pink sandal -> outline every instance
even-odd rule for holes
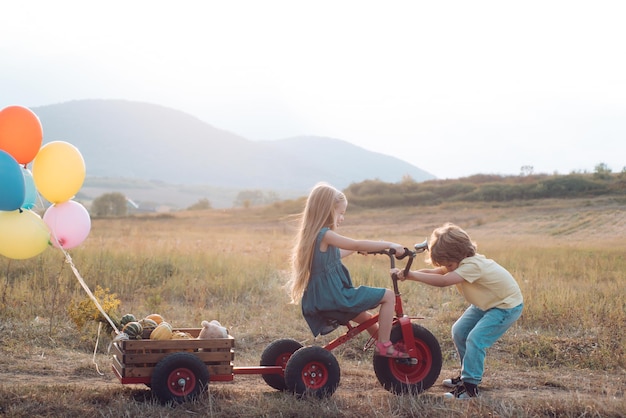
[[[391,341],[384,342],[386,343],[378,342],[375,343],[375,355],[392,358],[409,358],[408,354],[404,352],[399,350],[393,345]],[[391,347],[394,351],[388,351]]]

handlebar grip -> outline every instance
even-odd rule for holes
[[[384,254],[390,256],[394,256],[396,257],[395,258],[399,260],[403,259],[408,256],[412,256],[412,257],[416,255],[416,252],[411,250],[406,247],[404,247],[404,252],[402,256],[396,256],[394,255],[396,254],[396,250],[392,248],[383,250],[367,252],[367,254]]]
[[[397,256],[395,257],[399,260],[403,259],[408,256],[411,255],[411,256],[415,255],[414,252],[405,247],[404,246],[404,251],[403,255],[399,257]],[[393,253],[395,254],[395,249]]]
[[[382,254],[389,255],[392,253],[388,252],[391,250],[381,250],[377,251],[370,251],[362,254],[373,254],[371,255]]]

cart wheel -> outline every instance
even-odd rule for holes
[[[373,361],[374,371],[379,381],[386,390],[396,394],[408,393],[415,394],[421,393],[432,386],[438,377],[442,366],[442,357],[439,343],[433,334],[425,328],[416,324],[411,324],[417,350],[417,364],[414,359],[396,359],[375,355]],[[395,343],[403,340],[402,328],[398,325],[393,327],[390,340]]]
[[[283,372],[279,374],[263,374],[262,376],[266,383],[271,387],[278,390],[286,390],[287,388],[284,376],[284,371],[287,363],[292,354],[299,349],[302,348],[302,344],[292,339],[280,339],[272,342],[268,345],[262,354],[260,364],[262,366],[282,366]]]
[[[207,366],[196,356],[190,353],[184,352],[177,352],[164,358],[155,365],[151,378],[151,388],[155,395],[164,403],[172,401],[179,403],[196,398],[201,393],[205,391],[208,385],[209,379],[209,374]]]
[[[340,379],[340,370],[339,365],[335,357],[330,351],[318,346],[310,346],[301,348],[292,354],[287,363],[285,370],[285,380],[288,390],[300,396],[305,395],[314,396],[318,398],[330,397],[338,387]]]

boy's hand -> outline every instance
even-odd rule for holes
[[[403,281],[407,278],[404,277],[404,271],[400,269],[396,268],[392,268],[390,272],[392,275],[395,274],[399,280]]]

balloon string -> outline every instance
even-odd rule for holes
[[[109,323],[112,327],[117,336],[119,336],[120,332],[109,316],[102,307],[87,285],[75,266],[71,257],[68,252],[64,250],[60,245],[59,249],[64,253],[66,262],[69,264],[77,279],[97,308],[103,316]],[[92,361],[96,368],[97,374],[104,375],[99,369],[96,359],[96,355],[102,324],[102,322],[98,322],[98,330]],[[56,236],[54,238],[57,243],[58,243]],[[109,349],[110,351],[110,344]]]
[[[97,373],[102,376],[105,375],[99,369],[98,365],[96,361],[96,354],[99,341],[100,334],[102,326],[102,322],[98,322],[98,331],[95,345],[93,355],[92,362],[95,366]]]
[[[58,238],[56,235],[55,231],[50,231],[55,243],[56,243],[58,248],[62,251],[65,257],[65,261],[69,264],[75,276],[89,297],[93,302],[98,310],[109,323],[116,334],[119,334],[120,332],[112,320],[102,307],[97,299],[83,279],[78,270],[74,264],[72,259],[68,252],[65,250],[59,242]]]
[[[59,249],[64,253],[66,262],[69,264],[77,279],[97,308],[103,316],[108,322],[112,327],[116,334],[119,334],[120,332],[112,320],[102,307],[87,285],[75,266],[71,257],[60,245]],[[55,236],[55,241],[57,241]]]

